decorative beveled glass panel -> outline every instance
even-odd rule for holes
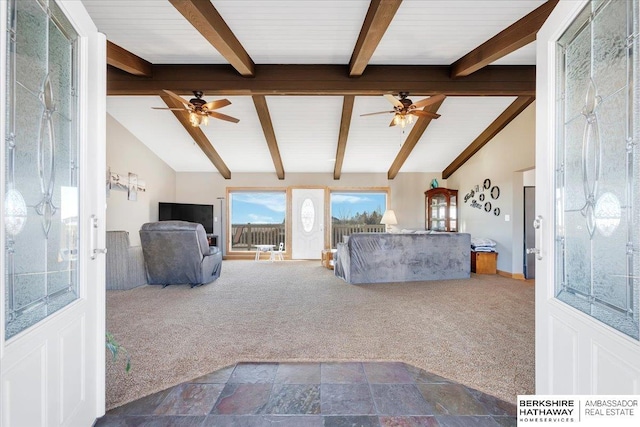
[[[10,1],[1,3],[8,11],[6,90],[6,123],[5,146],[7,163],[5,167],[6,177],[4,222],[7,236],[5,247],[6,255],[5,333],[7,340],[78,298],[79,192],[77,174],[78,157],[76,73],[76,51],[77,35],[55,1]]]
[[[558,73],[556,171],[556,213],[555,224],[556,250],[555,269],[556,275],[555,294],[558,299],[620,331],[636,339],[640,339],[639,309],[640,305],[640,176],[639,172],[640,94],[640,80],[638,74],[639,39],[638,0],[626,1],[591,1],[558,42],[559,60]]]
[[[307,197],[303,202],[300,209],[300,218],[302,226],[304,231],[308,233],[312,231],[315,223],[315,207],[312,200]]]

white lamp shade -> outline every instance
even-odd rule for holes
[[[381,224],[390,225],[394,225],[398,224],[396,216],[393,210],[386,210],[380,222]]]

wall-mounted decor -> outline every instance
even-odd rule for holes
[[[137,175],[133,173],[129,173],[128,176],[128,200],[132,201],[136,201],[137,199],[137,184],[138,180]]]
[[[495,186],[491,188],[491,195],[492,199],[498,199],[500,195],[500,191],[499,187]]]
[[[142,192],[146,192],[146,183],[142,180],[138,179],[137,174],[129,173],[126,175],[110,171],[110,168],[107,168],[109,179],[107,183],[107,196],[110,196],[110,190],[119,191],[127,191],[128,195],[128,200],[134,201],[137,200],[137,193]]]
[[[482,210],[488,213],[492,213],[496,216],[500,216],[500,208],[492,205],[485,193],[488,193],[492,200],[497,200],[500,195],[500,190],[498,186],[492,185],[491,179],[485,178],[481,186],[480,184],[474,185],[464,197],[464,203],[470,202],[470,207]]]

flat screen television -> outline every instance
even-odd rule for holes
[[[213,234],[214,214],[214,206],[212,205],[191,204],[177,203],[159,202],[159,221],[174,220],[179,220],[199,223],[202,224],[207,234]]]

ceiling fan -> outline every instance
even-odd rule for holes
[[[399,125],[404,128],[408,124],[412,124],[416,116],[429,117],[433,119],[440,118],[439,114],[421,110],[423,108],[444,100],[445,96],[440,94],[414,102],[408,98],[409,92],[399,92],[399,100],[390,94],[384,94],[384,96],[393,106],[394,110],[363,114],[360,116],[367,116],[381,114],[394,113],[394,116],[389,126]]]
[[[231,103],[228,99],[224,99],[208,102],[202,99],[203,93],[202,91],[192,91],[195,97],[187,101],[183,98],[175,93],[168,90],[162,90],[167,94],[184,105],[184,108],[175,108],[151,107],[154,109],[168,110],[188,112],[191,125],[197,127],[203,123],[207,126],[209,117],[215,118],[235,123],[239,122],[239,119],[214,111],[213,110],[230,105]]]

